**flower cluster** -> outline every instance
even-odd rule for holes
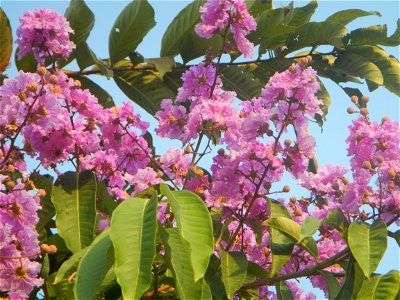
[[[44,64],[44,57],[49,57],[58,56],[62,58],[67,58],[75,47],[74,43],[70,41],[69,34],[74,32],[65,17],[54,11],[47,9],[38,9],[34,11],[27,11],[20,19],[21,26],[17,30],[18,38],[16,42],[19,46],[18,58],[20,59],[32,51],[36,60],[37,60],[39,64]]]
[[[250,32],[256,29],[257,25],[253,17],[247,12],[246,5],[242,0],[208,0],[204,6],[200,8],[201,18],[201,23],[196,26],[195,31],[201,37],[209,39],[216,34],[226,35],[228,27],[233,36],[238,50],[246,57],[252,57],[254,45],[245,36]]]

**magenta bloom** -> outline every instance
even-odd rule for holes
[[[20,19],[21,26],[17,30],[17,34],[18,38],[16,42],[19,46],[18,59],[22,58],[32,50],[35,58],[39,64],[44,64],[44,57],[59,56],[63,58],[67,58],[75,47],[74,43],[70,41],[69,34],[74,32],[65,17],[54,11],[47,9],[38,9],[34,11],[27,11]]]

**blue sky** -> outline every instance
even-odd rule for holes
[[[348,133],[347,127],[355,116],[351,116],[346,113],[346,109],[351,103],[347,95],[334,83],[324,80],[326,87],[330,93],[332,103],[322,132],[317,126],[313,126],[311,130],[317,141],[317,155],[320,166],[329,163],[337,163],[348,164],[345,140]],[[334,1],[319,1],[319,6],[311,21],[321,21],[338,10],[357,8],[369,11],[380,11],[382,17],[372,16],[361,18],[353,22],[348,26],[349,30],[356,28],[380,24],[387,24],[389,36],[395,30],[396,22],[399,17],[399,1],[353,1],[338,0]],[[96,18],[96,24],[88,40],[88,44],[100,58],[108,58],[108,35],[114,21],[120,12],[128,3],[127,1],[85,1],[95,14]],[[137,50],[147,58],[159,57],[160,43],[163,34],[171,19],[189,2],[185,1],[174,1],[158,0],[160,1],[149,1],[154,8],[157,25],[151,30]],[[373,120],[379,120],[384,116],[388,116],[393,119],[399,120],[399,100],[397,96],[381,88],[369,94],[367,87],[363,85],[359,88],[370,97],[369,109]],[[21,1],[17,0],[7,1],[2,0],[0,5],[9,17],[14,34],[18,24],[18,17],[22,15],[24,11],[41,7],[50,8],[63,13],[68,5],[69,1]],[[393,268],[400,269],[398,248],[393,239],[389,239],[389,249],[379,267],[378,272],[386,272]],[[98,76],[90,77],[95,80],[113,96],[116,104],[128,99],[116,86],[114,82]],[[171,141],[156,139],[155,145],[159,153],[164,153],[167,148],[171,146]],[[151,121],[153,129],[156,124],[150,116],[139,108],[137,109],[147,121]],[[399,57],[399,48],[384,48],[392,55]],[[7,72],[11,78],[17,73],[13,63]],[[307,1],[295,1],[295,6],[302,6],[308,3]],[[274,1],[276,8],[288,1]],[[77,65],[71,64],[67,69],[78,70]],[[208,165],[211,160],[203,162]],[[179,146],[179,142],[174,145]]]

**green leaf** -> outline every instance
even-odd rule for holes
[[[117,207],[113,213],[111,220],[111,230],[110,235],[115,251],[115,272],[118,282],[122,289],[123,297],[127,299],[139,299],[146,290],[150,287],[152,280],[152,265],[155,255],[157,224],[157,219],[156,215],[157,209],[157,197],[155,194],[151,199],[135,198],[131,198],[124,201]]]
[[[350,224],[348,232],[348,243],[351,251],[361,268],[364,274],[368,278],[370,279],[371,273],[375,271],[386,250],[387,244],[387,229],[386,224],[380,220],[371,225],[366,223],[354,222]]]
[[[73,280],[69,281],[65,279],[60,282],[56,284],[52,284],[52,282],[56,274],[57,273],[52,273],[46,281],[47,291],[48,296],[50,299],[54,298],[58,300],[69,300],[74,299],[73,290]],[[66,274],[66,278],[70,276],[75,272],[75,268],[73,268]]]
[[[299,224],[292,220],[285,217],[275,217],[273,218],[269,218],[268,220],[264,221],[262,225],[271,227],[276,229],[286,234],[292,238],[297,243],[300,239],[301,228]]]
[[[300,240],[304,239],[306,237],[310,237],[315,234],[315,233],[319,228],[322,222],[314,217],[310,216],[305,219],[301,225],[301,229]]]
[[[228,298],[231,299],[235,293],[242,285],[246,277],[248,264],[246,256],[243,252],[227,252],[220,248],[221,266],[222,276],[222,280],[224,284],[226,292]]]
[[[82,90],[83,89],[87,89],[95,96],[96,96],[100,104],[105,108],[110,108],[115,106],[115,104],[111,95],[105,90],[86,76],[76,76],[74,78],[80,81]]]
[[[318,259],[318,249],[316,243],[312,237],[311,236],[307,236],[309,237],[306,237],[297,244],[304,250],[308,252],[316,259]]]
[[[281,268],[283,266],[290,260],[294,245],[293,239],[284,233],[272,227],[270,231],[271,246],[270,246],[272,254],[272,264],[269,276],[271,277],[275,275]],[[279,217],[284,217],[291,221],[291,216],[285,207],[280,202],[267,198],[268,205],[270,218]]]
[[[312,0],[306,5],[302,7],[298,7],[294,9],[293,14],[290,21],[288,25],[296,27],[298,27],[307,23],[309,23],[310,20],[315,11],[318,6],[317,0]]]
[[[152,115],[154,115],[160,108],[161,101],[166,98],[175,98],[175,94],[160,78],[160,73],[149,70],[147,71],[115,71],[113,77],[116,83],[123,92],[132,100]],[[130,62],[124,61],[117,64],[116,67],[123,66],[131,66]]]
[[[199,8],[205,2],[196,0],[187,5],[184,9],[182,9],[169,25],[164,34],[162,39],[160,57],[168,56],[175,56],[179,54],[180,45],[185,38],[194,30],[194,26],[200,21]]]
[[[287,69],[293,62],[293,60],[285,58],[273,58],[265,61],[260,62],[257,67],[254,64],[254,68],[251,71],[255,77],[257,77],[262,84],[264,85],[268,82],[269,78],[275,74],[275,72],[281,72]]]
[[[87,249],[84,255],[81,259],[77,270],[77,274],[75,278],[74,293],[76,299],[94,299],[98,290],[108,271],[111,267],[114,261],[112,243],[110,237],[110,230],[108,229],[100,234]]]
[[[65,13],[65,16],[69,22],[71,27],[75,31],[71,37],[71,41],[78,45],[86,41],[94,25],[95,21],[95,16],[83,0],[71,0],[70,4]]]
[[[338,23],[342,25],[346,25],[351,22],[357,19],[358,18],[366,16],[381,16],[380,12],[374,11],[366,11],[359,9],[347,9],[349,10],[344,10],[336,12],[327,18],[326,21],[333,23]]]
[[[328,215],[326,217],[321,223],[326,224],[334,228],[339,231],[340,235],[346,240],[347,240],[347,232],[349,224],[342,211],[338,208],[334,208],[333,210],[329,211]]]
[[[284,281],[280,281],[275,284],[276,292],[278,300],[294,300],[294,298],[290,290]]]
[[[222,79],[224,87],[225,88],[236,92],[239,99],[244,100],[259,96],[261,92],[261,89],[263,86],[258,79],[253,76],[251,72],[246,71],[245,69],[238,66],[221,66],[220,69],[221,73],[220,75]]]
[[[393,270],[384,275],[375,275],[370,278],[365,280],[357,296],[357,299],[370,300],[395,300],[400,288],[400,272],[396,270]]]
[[[365,28],[361,28],[351,31],[344,39],[345,42],[350,44],[351,46],[356,45],[372,45],[395,46],[399,46],[400,42],[398,38],[397,41],[387,37],[387,25],[376,25]]]
[[[329,300],[333,300],[338,294],[341,288],[339,283],[337,279],[329,272],[321,270],[319,272],[325,279],[327,283],[328,287],[329,296]]]
[[[37,68],[37,63],[32,52],[31,52],[27,54],[20,60],[18,58],[19,47],[18,47],[15,52],[14,60],[17,68],[17,70],[23,70],[24,72],[28,72],[32,73],[36,72]]]
[[[55,183],[52,192],[52,201],[56,209],[56,222],[58,233],[65,241],[70,250],[75,253],[91,244],[95,233],[96,215],[96,179],[94,174],[89,171],[85,171],[79,174],[74,172],[69,171],[60,176]]]
[[[40,199],[40,204],[41,208],[38,212],[39,221],[36,225],[37,232],[43,230],[49,222],[54,217],[55,213],[55,207],[51,201],[51,197],[53,184],[53,177],[49,175],[32,175],[30,178],[34,184],[37,189],[44,189],[47,195]]]
[[[379,85],[383,85],[383,77],[381,72],[377,66],[369,59],[365,57],[358,54],[346,51],[339,54],[337,59],[335,61],[334,65],[335,67],[344,71],[351,75],[363,78],[371,81]]]
[[[340,49],[344,47],[343,46],[342,37],[347,33],[347,29],[342,25],[337,23],[323,22],[310,22],[300,27],[293,33],[289,37],[287,43],[288,52],[293,52],[293,51],[307,47],[322,45],[332,45]]]
[[[12,51],[12,46],[13,42],[11,28],[10,23],[7,16],[1,8],[0,9],[0,33],[1,31],[0,40],[0,73],[3,73],[6,68],[9,64]]]
[[[323,117],[317,114],[314,116],[314,120],[315,118],[321,127],[323,124],[323,120],[325,120],[331,103],[331,98],[329,93],[322,81],[318,78],[318,81],[320,85],[320,89],[318,90],[316,95],[318,99],[322,101],[322,105],[321,109],[323,113]]]
[[[116,20],[111,30],[109,38],[109,50],[111,63],[113,64],[128,56],[128,54],[136,50],[136,49],[150,29],[154,27],[156,23],[154,20],[154,10],[147,0],[134,0],[124,8]]]
[[[194,281],[198,280],[204,276],[207,269],[210,258],[214,251],[213,232],[212,221],[208,210],[203,201],[199,196],[186,190],[171,192],[166,184],[161,184],[160,189],[161,193],[166,196],[174,214],[180,236],[187,243],[188,251],[190,254],[190,259],[194,272]]]
[[[273,7],[273,5],[272,0],[245,0],[246,5],[249,12],[253,17],[257,17],[260,14],[267,10],[271,10]]]
[[[362,271],[357,263],[352,256],[351,256],[346,267],[345,280],[343,285],[339,292],[335,298],[335,300],[342,300],[355,299],[362,285],[365,278]]]
[[[78,46],[75,52],[77,62],[81,70],[82,70],[90,66],[95,65],[94,69],[100,70],[101,74],[105,76],[106,76],[107,80],[113,76],[113,72],[109,65],[102,61],[103,60],[98,59],[94,52],[91,49],[86,42],[84,42]]]
[[[350,52],[361,56],[368,59],[378,67],[383,77],[383,84],[388,90],[397,95],[400,95],[400,64],[398,60],[394,57],[385,52],[381,47],[365,45],[363,46],[349,47],[348,50]]]
[[[57,284],[63,280],[64,279],[65,279],[67,272],[69,275],[71,269],[75,270],[78,266],[78,264],[83,255],[87,252],[87,248],[84,248],[72,255],[69,259],[64,262],[58,270],[54,279],[54,280],[53,284]]]
[[[173,273],[178,295],[182,299],[201,299],[202,291],[202,280],[195,282],[193,269],[191,265],[190,254],[186,245],[185,246],[186,241],[182,239],[179,234],[178,229],[172,228],[160,229],[161,237],[165,246],[166,256],[168,262]]]
[[[268,276],[268,274],[264,268],[263,268],[259,265],[250,261],[248,261],[247,273],[248,275],[250,274],[257,278],[266,279]]]
[[[216,55],[220,52],[222,47],[223,41],[221,37],[216,35],[209,39],[204,39],[199,37],[196,33],[192,31],[183,39],[180,45],[179,51],[183,61],[185,64],[190,61],[194,59],[202,56],[206,54],[206,52],[210,50],[212,54]]]
[[[161,58],[157,58],[145,59],[144,61],[155,66],[161,77],[163,77],[165,73],[170,72],[175,65],[175,62],[173,58],[169,57],[159,57]]]

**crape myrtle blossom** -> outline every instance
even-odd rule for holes
[[[58,56],[62,58],[67,58],[72,52],[75,47],[74,43],[70,41],[69,34],[74,32],[65,17],[54,11],[47,9],[38,9],[34,11],[27,11],[20,19],[21,26],[17,30],[18,39],[15,41],[19,46],[18,58],[20,59],[32,51],[36,60],[42,65],[45,57]]]
[[[222,31],[227,28],[232,33],[237,49],[247,57],[252,57],[254,46],[246,37],[250,32],[256,30],[257,25],[253,17],[248,12],[245,3],[241,0],[208,0],[205,5],[200,8],[201,18],[201,23],[195,26],[195,32],[201,37],[208,39],[217,34],[227,34]]]

